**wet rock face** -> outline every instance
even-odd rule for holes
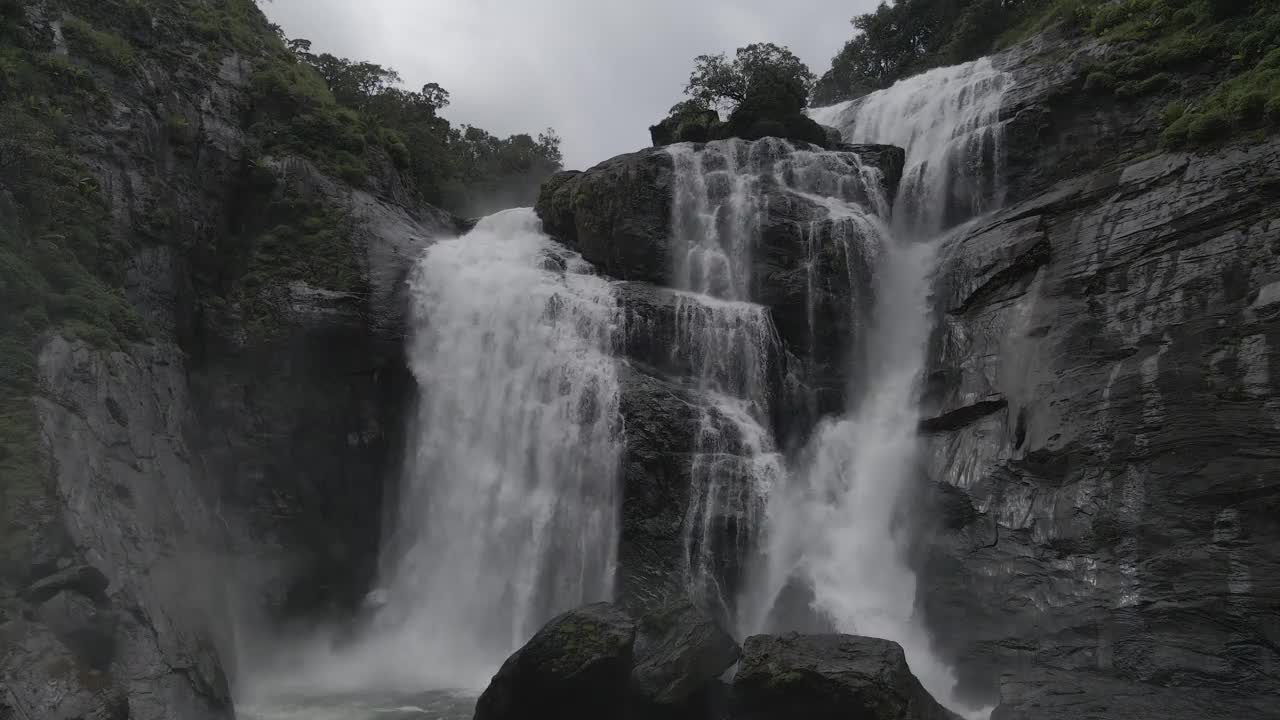
[[[534,718],[666,720],[673,718],[707,718],[720,716],[724,688],[718,679],[738,658],[740,649],[730,636],[710,618],[684,601],[635,616],[618,606],[603,602],[574,609],[549,621],[532,639],[505,662],[478,701],[475,720],[508,720]]]
[[[377,178],[378,197],[324,177],[305,161],[271,158],[274,191],[245,178],[248,148],[254,147],[248,99],[253,60],[229,53],[216,67],[169,69],[148,53],[138,52],[136,70],[111,82],[109,126],[77,128],[77,148],[111,209],[111,232],[120,247],[137,248],[124,264],[127,295],[147,327],[148,341],[108,351],[53,335],[39,353],[37,415],[50,459],[47,485],[17,535],[26,558],[0,570],[0,682],[0,716],[27,718],[223,718],[231,715],[227,676],[234,669],[227,622],[231,607],[298,616],[353,603],[375,562],[382,483],[395,450],[399,410],[407,379],[400,356],[405,274],[424,243],[455,231],[454,219],[432,208],[411,207],[404,191]],[[355,219],[351,240],[361,293],[294,282],[271,286],[277,333],[256,333],[229,288],[252,254],[254,213],[246,209],[289,192],[341,209]],[[176,117],[199,131],[199,141],[176,143],[165,129]]]
[[[901,646],[888,640],[845,635],[789,635],[782,636],[752,636],[745,641],[741,662],[732,685],[730,718],[737,720],[780,720],[792,718],[830,719],[863,718],[870,720],[959,720],[931,697],[911,672]]]
[[[584,720],[621,716],[626,704],[629,677],[634,660],[633,653],[636,631],[634,620],[618,607],[605,603],[598,603],[565,613],[552,620],[505,662],[478,701],[475,720],[509,720],[538,717]]]
[[[734,639],[710,618],[687,602],[661,609],[642,618],[639,624],[635,649],[636,662],[631,675],[631,691],[645,714],[656,717],[711,717],[723,699],[718,678],[739,659],[740,649]]]
[[[946,244],[936,284],[939,325],[932,343],[926,406],[930,477],[947,486],[950,527],[934,538],[919,593],[939,644],[955,659],[964,686],[989,700],[1001,695],[1000,717],[1275,717],[1250,702],[1279,693],[1276,635],[1280,616],[1280,482],[1273,450],[1280,438],[1274,346],[1280,341],[1280,209],[1280,143],[1272,142],[1199,155],[1167,154],[1070,179],[969,229]]]

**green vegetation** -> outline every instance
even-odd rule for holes
[[[1252,132],[1269,134],[1280,125],[1280,5],[1275,0],[894,0],[852,20],[858,32],[833,60],[832,68],[816,83],[814,101],[825,105],[882,88],[901,78],[937,66],[966,61],[1017,42],[1054,25],[1103,39],[1117,49],[1111,57],[1088,72],[1084,88],[1089,93],[1110,93],[1123,100],[1168,92],[1181,95],[1165,114],[1164,144],[1173,147],[1198,147]],[[1196,73],[1214,80],[1211,88],[1184,87],[1179,77]]]
[[[63,22],[63,32],[71,50],[95,62],[122,73],[131,70],[135,61],[133,48],[128,41],[113,33],[96,29],[84,20],[73,16]]]
[[[685,92],[691,98],[673,106],[668,117],[650,129],[654,145],[685,141],[704,142],[711,139],[734,137],[753,139],[771,136],[794,139],[824,146],[827,140],[824,129],[803,114],[816,77],[789,49],[766,43],[757,43],[738,49],[732,61],[724,54],[698,56]],[[730,113],[727,122],[719,121],[719,109]]]
[[[51,52],[51,36],[30,24],[15,0],[0,0],[0,171],[0,308],[0,442],[0,562],[7,566],[24,551],[23,529],[36,521],[48,494],[32,399],[36,382],[35,352],[43,333],[52,328],[106,348],[119,348],[123,342],[143,336],[142,323],[122,294],[123,260],[129,252],[128,243],[112,233],[108,209],[96,180],[74,153],[72,139],[75,118],[99,108],[103,100],[90,73]],[[107,43],[113,63],[123,57],[115,38]],[[103,38],[95,34],[81,34],[95,43]],[[95,44],[89,52],[97,53],[103,49]]]
[[[313,286],[331,291],[366,294],[368,290],[352,238],[357,225],[347,212],[316,199],[303,197],[295,190],[287,190],[271,200],[264,210],[267,229],[255,236],[246,269],[238,284],[234,299],[239,304],[244,322],[250,333],[259,336],[269,336],[280,326],[281,300],[286,300],[290,283],[301,280]]]
[[[255,129],[267,152],[294,154],[310,158],[326,171],[356,185],[364,185],[384,160],[400,171],[410,191],[424,201],[458,211],[476,210],[477,203],[499,194],[507,205],[532,203],[541,180],[561,168],[560,139],[551,129],[535,137],[522,133],[501,139],[473,126],[454,127],[438,114],[449,102],[449,93],[433,82],[416,91],[405,91],[397,72],[373,63],[313,54],[309,40],[295,40],[280,46],[254,76]]]

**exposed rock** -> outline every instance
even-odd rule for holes
[[[535,208],[547,233],[579,252],[601,272],[622,280],[641,280],[664,285],[674,261],[668,247],[672,191],[671,182],[672,158],[663,148],[646,150],[609,159],[585,172],[570,171],[557,174],[544,184]]]
[[[720,675],[737,661],[741,651],[736,642],[708,616],[689,604],[684,603],[658,610],[643,617],[640,622],[635,647],[636,662],[631,675],[632,690],[645,713],[657,717],[709,717],[713,714]]]
[[[1280,273],[1280,141],[1195,155],[1165,154],[1072,178],[959,234],[943,250],[926,404],[930,476],[953,487],[957,521],[933,540],[919,593],[939,648],[952,658],[974,700],[1003,700],[996,717],[1277,717],[1280,711],[1251,706],[1249,698],[1276,697],[1280,656],[1275,636],[1280,607],[1280,490],[1275,448],[1280,445],[1280,371],[1275,362],[1280,326],[1267,298]]]
[[[850,358],[860,328],[866,325],[871,308],[869,259],[879,245],[873,229],[849,218],[837,217],[816,196],[828,192],[838,201],[853,203],[886,217],[903,170],[904,154],[900,148],[880,145],[845,145],[839,152],[819,154],[775,140],[717,146],[715,152],[695,145],[693,151],[707,153],[704,163],[724,163],[723,153],[735,154],[734,162],[759,174],[759,204],[763,210],[750,269],[751,299],[767,307],[784,346],[770,367],[777,375],[774,429],[784,441],[800,441],[821,415],[839,411],[844,406]],[[604,273],[619,279],[668,285],[677,261],[670,246],[673,182],[672,156],[663,148],[617,157],[583,173],[562,173],[545,184],[536,209],[548,233],[574,248]],[[726,202],[730,187],[708,187],[710,203]],[[660,323],[670,301],[664,298],[654,315],[640,319]],[[653,351],[633,347],[641,361],[654,363]],[[655,305],[629,289],[639,307]],[[662,346],[651,340],[642,340],[657,349]]]
[[[37,581],[24,591],[23,596],[26,601],[39,605],[63,590],[74,592],[90,599],[104,598],[109,582],[105,575],[94,567],[86,565],[77,565],[59,571]]]
[[[74,653],[81,664],[104,673],[115,655],[115,635],[117,619],[114,613],[104,607],[100,608],[86,597],[70,592],[61,592],[47,600],[36,610],[35,617],[47,626],[63,644]]]
[[[746,640],[740,665],[732,685],[730,717],[736,720],[781,720],[793,718],[812,718],[816,720],[855,718],[870,720],[959,720],[930,696],[911,672],[902,649],[897,643],[882,639],[843,635],[789,635],[782,636],[753,636]]]
[[[8,627],[16,655],[0,649],[0,703],[17,718],[128,717],[132,720],[225,718],[232,715],[226,673],[234,672],[228,611],[268,607],[281,614],[328,611],[358,598],[375,564],[384,478],[394,473],[400,404],[408,381],[400,356],[407,271],[421,248],[434,237],[456,233],[460,223],[445,213],[417,204],[393,176],[370,178],[375,195],[325,177],[306,161],[259,157],[248,94],[255,59],[231,53],[210,64],[215,48],[177,37],[183,51],[161,61],[157,44],[136,45],[132,72],[108,75],[77,57],[110,96],[108,121],[69,133],[111,212],[111,247],[133,253],[122,262],[127,296],[145,323],[148,340],[107,351],[51,332],[39,355],[37,415],[49,456],[48,485],[24,498],[23,519],[0,569],[0,619],[24,617]],[[308,198],[349,218],[357,291],[291,277],[272,284],[272,332],[257,332],[242,306],[241,275],[256,246],[260,207],[287,194]],[[245,165],[251,159],[266,181],[259,183]],[[175,137],[174,124],[189,128],[191,138]],[[23,562],[10,563],[10,548],[19,548]]]
[[[43,608],[42,618],[79,656],[75,662],[91,667],[84,659],[104,652],[111,658],[110,679],[101,681],[121,688],[146,687],[146,696],[130,696],[130,718],[214,717],[227,709],[227,691],[214,639],[222,631],[230,588],[210,555],[216,548],[228,546],[216,513],[189,460],[183,425],[190,409],[180,356],[172,346],[137,346],[129,353],[102,354],[81,343],[54,337],[40,355],[40,369],[51,395],[38,401],[40,421],[57,461],[53,479],[63,504],[62,518],[73,542],[100,571],[76,565],[28,591],[31,600],[65,597],[74,591],[97,604],[131,609],[127,613],[88,622],[96,611],[83,607]],[[119,398],[129,424],[118,424],[102,398]],[[72,639],[80,629],[88,631],[83,644]]]
[[[737,463],[744,478],[748,476],[747,460],[734,450],[740,441],[736,425],[717,414],[708,399],[700,395],[695,387],[662,378],[640,366],[629,365],[620,371],[622,413],[627,441],[622,462],[624,490],[621,513],[618,592],[624,603],[642,610],[661,607],[684,594],[686,552],[684,538],[693,481],[691,461],[705,417],[724,440],[726,454],[716,459],[729,474]],[[754,531],[744,519],[758,509],[750,506],[754,498],[745,492],[735,502],[726,502],[720,517],[713,518],[712,541],[727,550],[740,546],[741,534]],[[719,577],[738,578],[744,570],[737,552],[719,552]]]
[[[549,622],[532,639],[505,662],[479,700],[474,720],[512,720],[530,718],[561,718],[565,720],[598,720],[602,718],[621,717],[628,700],[628,684],[633,662],[633,647],[636,636],[635,622],[618,607],[603,602],[567,612]]]
[[[19,619],[0,624],[0,675],[5,681],[0,688],[0,717],[39,720],[129,720],[133,717],[126,687],[115,683],[111,676],[85,665],[43,625]]]

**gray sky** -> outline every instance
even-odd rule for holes
[[[609,157],[649,145],[647,126],[659,120],[680,97],[695,55],[725,51],[753,42],[767,41],[790,47],[819,76],[829,67],[830,59],[853,33],[849,18],[873,8],[880,0],[273,0],[262,7],[290,36],[313,40],[313,51],[372,61],[399,70],[410,88],[437,81],[451,93],[452,104],[444,113],[451,121],[476,125],[500,135],[554,128],[561,134],[567,168],[584,168]]]

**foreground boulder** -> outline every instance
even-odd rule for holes
[[[703,612],[683,602],[646,615],[638,622],[618,605],[599,602],[556,616],[504,664],[478,701],[474,720],[514,720],[518,718],[555,718],[559,720],[604,720],[614,718],[712,718],[712,710],[722,704],[725,691],[718,678],[739,658],[739,648],[732,638]]]
[[[635,648],[636,662],[631,675],[631,685],[636,705],[633,715],[642,714],[646,717],[677,718],[709,717],[722,700],[723,686],[718,679],[740,657],[740,650],[735,640],[707,615],[688,603],[682,603],[651,614],[641,620]]]
[[[730,717],[736,720],[788,720],[795,717],[813,720],[957,720],[957,716],[945,709],[932,698],[909,669],[902,648],[890,640],[845,635],[806,635],[790,634],[783,636],[753,636],[745,642],[741,663],[732,688]]]
[[[633,660],[636,624],[621,608],[607,603],[596,603],[562,614],[549,622],[528,643],[505,662],[478,701],[474,720],[506,720],[518,718],[556,718],[560,720],[594,720],[619,716],[623,712]]]

